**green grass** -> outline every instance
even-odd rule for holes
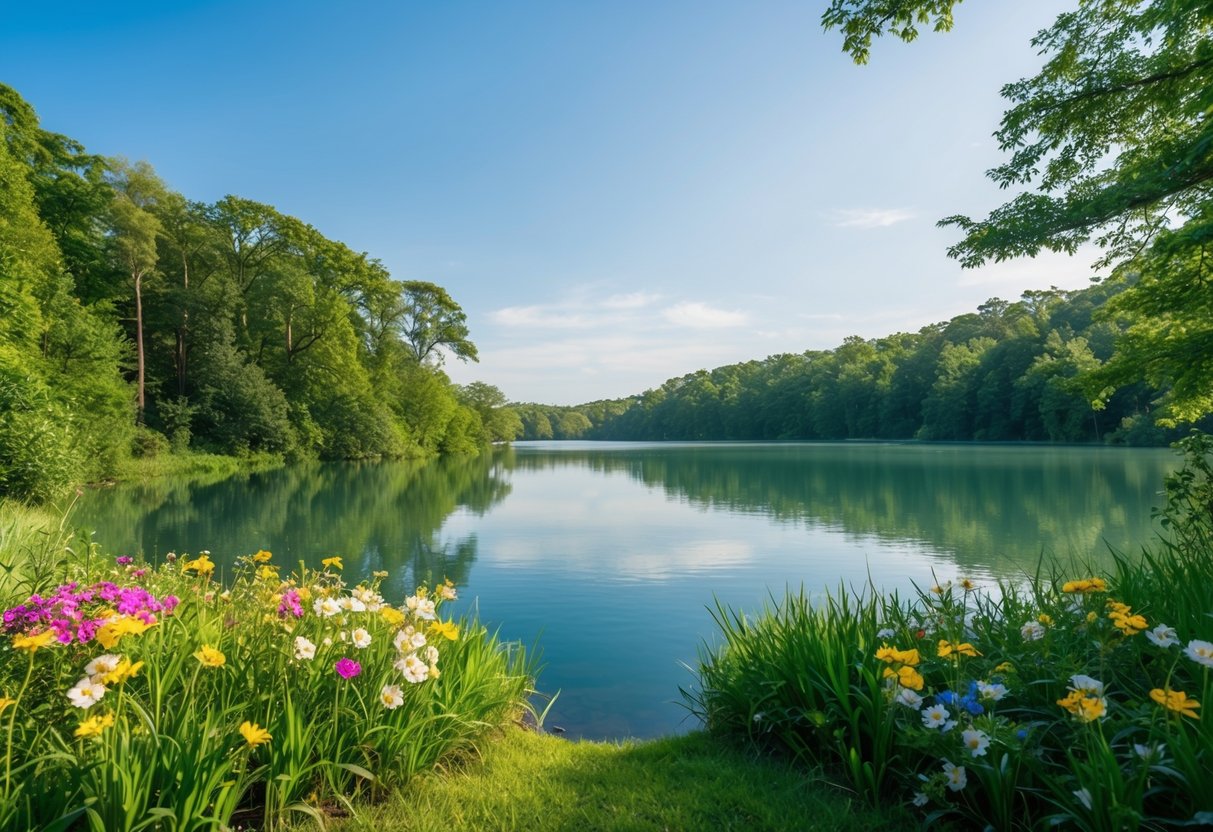
[[[271,454],[255,454],[247,456],[231,456],[192,451],[163,453],[148,457],[131,457],[120,463],[112,479],[121,482],[143,480],[157,477],[178,476],[218,481],[242,471],[264,470],[281,466],[283,462],[282,457]]]
[[[30,506],[17,501],[0,498],[0,602],[7,603],[11,599],[36,591],[44,585],[63,562],[71,532],[66,523],[66,510],[48,506]]]
[[[573,742],[512,727],[502,737],[482,744],[483,757],[420,777],[378,805],[361,808],[357,816],[330,824],[341,832],[460,832],[576,830],[580,832],[666,830],[858,830],[912,828],[905,816],[866,809],[802,770],[734,748],[701,732],[646,741],[606,742]]]

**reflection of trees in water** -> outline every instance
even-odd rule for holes
[[[237,556],[265,548],[274,551],[277,563],[317,565],[324,555],[342,554],[350,577],[362,577],[374,570],[389,570],[393,584],[408,590],[419,580],[449,578],[465,584],[478,549],[475,535],[450,544],[436,538],[446,518],[458,508],[480,514],[507,497],[511,487],[490,455],[473,458],[446,458],[428,463],[409,462],[301,464],[212,483],[157,481],[87,494],[73,519],[76,524],[96,530],[96,538],[107,551],[142,551],[151,557],[172,550],[193,552],[209,548],[217,562],[230,563]]]
[[[708,507],[772,516],[778,520],[836,527],[852,535],[895,541],[912,540],[955,556],[959,567],[1005,571],[1009,566],[1033,566],[1042,551],[1061,557],[1107,557],[1106,544],[1133,549],[1153,536],[1149,509],[1159,503],[1164,474],[1178,464],[1169,454],[1146,450],[944,445],[822,445],[657,446],[640,449],[517,452],[510,463],[522,469],[576,465],[607,473],[622,472],[669,495]]]

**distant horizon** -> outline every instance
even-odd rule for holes
[[[231,193],[271,205],[384,262],[396,279],[438,282],[464,308],[481,363],[445,362],[452,381],[495,384],[510,401],[568,406],[634,396],[688,373],[781,354],[833,348],[850,334],[868,339],[920,328],[971,311],[993,295],[1014,301],[1026,289],[1083,288],[1093,276],[1089,249],[1074,258],[1048,254],[965,272],[945,255],[956,230],[936,228],[938,218],[958,212],[981,217],[1008,196],[982,175],[1004,158],[991,138],[1005,105],[997,91],[1040,66],[1028,39],[1066,7],[1058,1],[1024,7],[960,5],[953,33],[925,33],[917,44],[877,41],[870,66],[857,67],[841,52],[841,35],[821,32],[818,11],[790,2],[754,7],[520,4],[371,4],[353,14],[316,2],[239,5],[231,0],[192,0],[178,4],[130,3],[117,10],[74,1],[57,10],[14,9],[0,37],[0,76],[32,104],[46,129],[80,140],[90,152],[146,160],[185,197],[209,202]]]

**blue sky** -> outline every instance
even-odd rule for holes
[[[963,3],[952,34],[927,33],[914,45],[880,40],[869,66],[857,67],[840,51],[840,36],[819,29],[820,3],[776,1],[356,2],[182,2],[25,4],[7,11],[0,32],[0,77],[32,103],[46,128],[73,136],[93,152],[148,160],[171,186],[194,199],[213,200],[230,193],[268,203],[383,261],[395,277],[439,282],[464,306],[481,363],[446,363],[453,380],[495,383],[513,400],[569,404],[636,393],[683,373],[777,353],[836,346],[846,335],[879,336],[969,312],[991,295],[1014,299],[1024,289],[1087,285],[1090,259],[1049,256],[964,272],[944,254],[956,231],[933,227],[940,216],[984,213],[1009,198],[982,175],[1003,159],[991,137],[1003,109],[1000,86],[1035,72],[1041,62],[1028,40],[1070,2]]]

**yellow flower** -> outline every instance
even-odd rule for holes
[[[1015,669],[1013,663],[1009,662],[1002,662],[994,668],[994,672],[1001,673],[1014,672]]]
[[[263,565],[258,568],[256,574],[259,579],[266,581],[276,580],[278,576],[278,567],[273,565]]]
[[[1093,611],[1087,613],[1086,618],[1086,622],[1089,624],[1094,623],[1098,619],[1098,615]]]
[[[226,658],[223,653],[209,645],[204,645],[192,655],[205,667],[219,667],[225,664]]]
[[[1106,607],[1112,611],[1112,613],[1129,614],[1131,610],[1130,606],[1124,603],[1112,600],[1108,600],[1106,603]]]
[[[132,616],[118,616],[108,620],[97,632],[94,638],[106,649],[112,649],[124,635],[140,635],[154,625]]]
[[[405,617],[404,613],[393,607],[385,606],[380,609],[380,614],[385,622],[394,627],[400,626],[405,621]]]
[[[110,727],[114,724],[114,717],[112,713],[102,715],[93,716],[80,723],[73,733],[78,738],[87,738],[99,736],[105,728]]]
[[[115,668],[114,670],[107,674],[102,679],[102,684],[107,685],[121,684],[138,673],[144,665],[143,661],[132,663],[129,658],[123,658]]]
[[[372,572],[373,577],[379,579],[388,578],[389,572],[385,570],[376,570]]]
[[[1175,691],[1167,689],[1154,689],[1150,691],[1150,697],[1158,704],[1182,716],[1197,718],[1196,709],[1200,708],[1200,703],[1194,699],[1189,699],[1183,691]]]
[[[887,645],[883,645],[876,652],[875,657],[888,663],[899,663],[913,666],[917,666],[920,662],[920,656],[917,649],[901,650]]]
[[[334,568],[338,570],[343,569],[343,562],[341,556],[331,556],[333,557],[326,558],[322,560],[322,566],[326,568]]]
[[[215,565],[206,554],[201,554],[197,559],[184,561],[182,568],[182,573],[195,572],[200,576],[210,576],[215,571]]]
[[[1142,615],[1132,615],[1129,607],[1124,605],[1118,605],[1124,609],[1116,609],[1107,616],[1126,636],[1132,636],[1148,628],[1148,623]]]
[[[267,563],[272,557],[271,552],[264,550],[259,550],[258,552],[251,556],[253,561],[257,563]]]
[[[1078,690],[1072,690],[1064,699],[1056,700],[1058,704],[1073,715],[1081,722],[1090,722],[1106,715],[1106,702],[1104,698],[1091,695],[1088,691]]]
[[[244,721],[239,728],[240,732],[250,748],[256,747],[262,744],[268,743],[272,738],[271,734],[265,729],[261,728],[258,724],[248,721]]]
[[[908,666],[903,666],[895,670],[892,668],[885,668],[883,672],[884,678],[896,678],[899,685],[918,691],[923,689],[924,685],[924,679],[921,674],[912,667]]]
[[[1054,620],[1047,614],[1042,613],[1037,619],[1039,623],[1046,625],[1044,626],[1052,627],[1054,624]]]
[[[940,639],[938,643],[938,648],[937,653],[940,658],[956,658],[962,655],[972,657],[982,655],[969,643],[964,643],[952,644],[945,640]]]
[[[39,649],[50,645],[55,641],[56,635],[54,631],[48,629],[34,635],[19,634],[13,637],[11,646],[15,649],[22,649],[27,650],[31,653],[35,652]]]
[[[1065,593],[1081,593],[1104,592],[1107,588],[1106,582],[1100,578],[1094,577],[1089,579],[1070,581],[1063,584],[1062,591]]]
[[[431,623],[429,628],[431,632],[436,633],[450,640],[454,641],[458,639],[459,635],[459,629],[457,625],[452,622],[446,622],[436,621]]]

